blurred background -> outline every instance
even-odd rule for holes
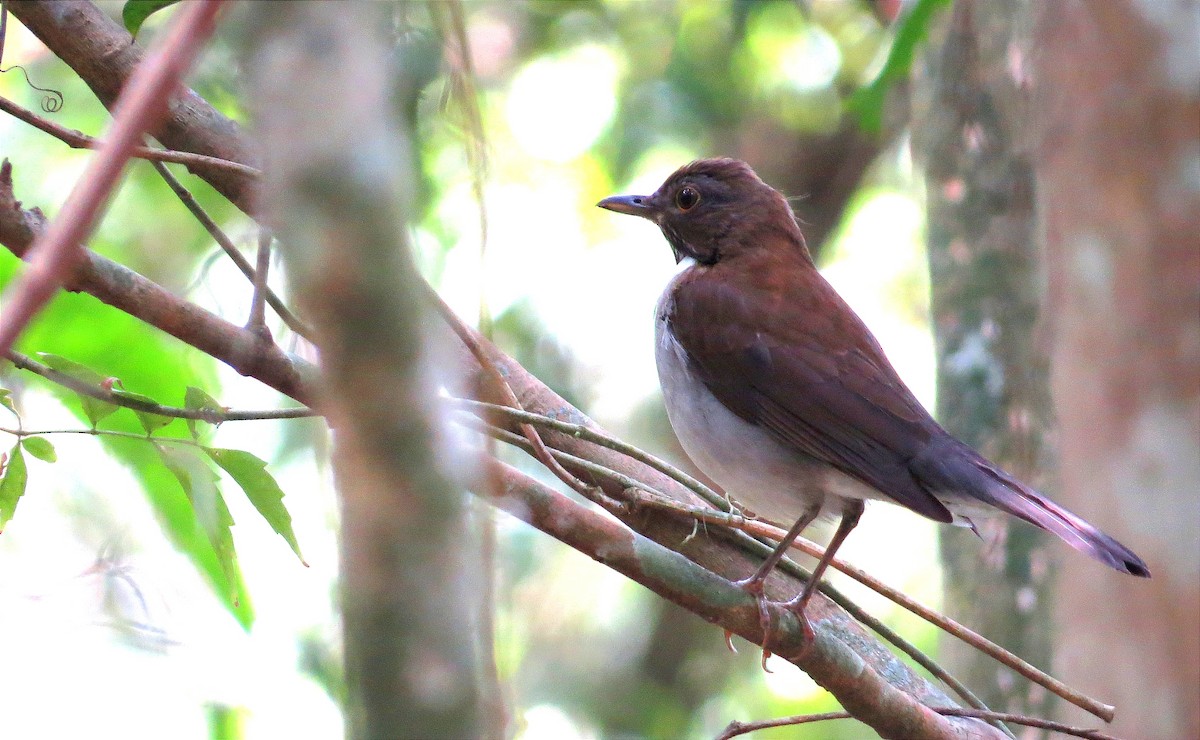
[[[395,15],[397,101],[409,119],[419,166],[411,230],[422,271],[462,318],[488,323],[495,340],[530,371],[618,436],[691,470],[666,421],[653,364],[652,311],[676,264],[656,227],[593,207],[608,194],[651,192],[677,167],[701,156],[741,157],[791,199],[822,272],[871,327],[903,378],[930,409],[939,407],[938,352],[981,393],[952,389],[953,397],[981,405],[1013,395],[954,328],[942,327],[939,350],[931,317],[927,212],[942,216],[974,182],[942,172],[928,195],[920,158],[938,155],[936,108],[948,65],[938,52],[951,31],[948,3],[919,2],[924,21],[897,26],[902,3],[849,0],[686,2],[647,0],[480,2],[397,4]],[[280,482],[308,569],[226,480],[243,585],[237,602],[212,587],[212,565],[195,560],[163,524],[155,493],[176,484],[134,441],[50,433],[59,462],[29,461],[29,490],[0,540],[0,633],[8,636],[0,682],[6,731],[11,737],[338,737],[342,733],[337,594],[336,498],[327,464],[327,429],[313,421],[225,423],[214,444],[256,453]],[[754,645],[729,654],[718,630],[508,516],[496,514],[499,536],[496,654],[520,738],[708,737],[730,722],[837,709],[828,695],[785,661],[770,660],[764,673]],[[59,295],[21,340],[21,350],[67,356],[164,403],[180,404],[185,386],[198,385],[232,409],[284,406],[278,395],[87,296]],[[249,305],[250,289],[144,161],[133,167],[89,246],[239,324]],[[943,607],[943,572],[934,525],[896,507],[876,505],[841,550],[843,557],[931,608]],[[17,71],[0,75],[0,95],[63,124],[98,136],[109,116],[78,78],[10,17],[3,63],[23,65],[36,85],[62,91],[62,110],[43,114],[42,97]],[[54,215],[88,157],[5,115],[0,134],[21,201]],[[1055,446],[1047,401],[1019,393],[1018,411],[1002,406],[974,429],[984,439],[989,423],[1025,432],[1015,452],[1003,443],[987,451],[1042,485]],[[249,118],[233,39],[240,9],[234,5],[190,81],[197,92],[239,122]],[[83,429],[75,398],[10,368],[0,378],[15,393],[25,429]],[[835,575],[837,585],[927,653],[939,652],[934,628]],[[185,181],[217,221],[251,255],[255,226],[199,179]],[[1016,231],[1027,244],[1017,305],[1037,304],[1047,282],[1031,232]],[[972,572],[1007,543],[1003,526],[978,540],[963,532],[960,564]],[[1021,560],[1015,593],[1049,611],[1040,595],[1047,567],[1035,552]],[[1013,360],[1046,393],[1046,345],[1026,314],[1020,341],[1041,353],[1036,361]],[[868,731],[851,721],[761,736],[860,738]],[[914,45],[916,60],[899,80],[879,81],[895,43]],[[1009,46],[999,50],[1004,85],[1019,91],[1025,63]],[[934,249],[971,251],[942,220]],[[282,345],[312,359],[309,346],[272,324]],[[1028,693],[991,667],[987,682],[1020,695]],[[145,45],[171,15],[152,16],[138,38]],[[104,427],[137,431],[133,415],[119,411]],[[468,56],[453,41],[455,13],[464,28]],[[0,283],[12,278],[17,261],[0,256]],[[1022,706],[1045,707],[1048,699],[1033,695]],[[118,18],[122,3],[99,3]],[[163,433],[187,434],[179,421]],[[912,120],[932,122],[914,135]],[[550,479],[512,454],[531,474]]]

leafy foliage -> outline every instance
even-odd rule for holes
[[[231,529],[234,522],[219,488],[219,478],[211,463],[228,472],[260,513],[300,558],[300,549],[292,528],[291,517],[283,503],[283,492],[266,469],[266,463],[250,453],[239,450],[202,447],[197,444],[199,430],[192,419],[188,426],[193,439],[153,436],[176,420],[171,417],[135,409],[129,410],[147,437],[140,441],[124,431],[99,428],[100,423],[110,419],[118,422],[124,417],[114,414],[123,407],[55,386],[56,390],[78,400],[80,414],[90,423],[93,431],[115,455],[130,462],[170,539],[204,572],[236,618],[248,629],[254,617],[241,575]],[[23,436],[12,449],[0,488],[0,527],[12,518],[29,478],[22,450],[47,463],[58,459],[52,444],[42,436]],[[38,353],[48,367],[89,384],[110,388],[114,396],[144,404],[161,405],[149,395],[112,387],[123,382],[56,353]],[[190,385],[185,392],[185,403],[190,409],[220,411],[223,407],[205,391]],[[16,414],[7,389],[0,396],[0,402]]]
[[[238,583],[240,577],[231,529],[234,522],[218,487],[219,478],[201,455],[193,447],[156,443],[155,447],[164,464],[176,479],[187,497],[220,563],[227,582],[232,585]],[[232,602],[237,605],[239,598],[236,588],[229,595]]]
[[[254,506],[278,534],[282,536],[297,556],[307,567],[292,529],[292,519],[282,501],[284,494],[275,480],[266,470],[266,463],[252,454],[241,450],[213,448],[205,448],[205,452],[241,487]]]
[[[0,531],[12,518],[18,501],[25,493],[28,476],[20,441],[8,453],[3,476],[0,480]]]
[[[35,436],[27,436],[22,441],[23,448],[36,458],[45,462],[54,463],[57,459],[57,454],[53,446],[45,437]]]
[[[185,391],[184,403],[186,409],[198,411],[223,411],[223,407],[205,391],[194,386],[188,386]],[[199,440],[201,435],[201,429],[198,425],[198,420],[192,419],[187,419],[186,424],[193,439]]]
[[[105,377],[84,365],[52,353],[40,352],[39,356],[46,365],[53,369],[90,384],[98,386],[112,385]],[[103,420],[121,408],[115,404],[83,395],[77,395],[82,407],[83,413],[88,419],[93,429]]]
[[[938,12],[951,4],[952,0],[917,0],[912,6],[898,21],[894,38],[886,62],[875,79],[855,92],[848,102],[848,109],[856,115],[863,129],[872,133],[878,133],[882,130],[887,91],[897,82],[908,78],[917,48],[925,38]]]
[[[13,414],[19,416],[11,398],[11,391],[8,389],[0,388],[0,405],[9,410]]]

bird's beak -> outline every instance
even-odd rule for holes
[[[657,210],[652,204],[652,196],[630,195],[624,196],[613,196],[600,201],[597,205],[602,208],[619,213],[638,216],[655,221]]]

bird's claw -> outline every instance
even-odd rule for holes
[[[764,592],[764,579],[752,575],[752,577],[732,582],[733,584],[755,598],[759,613],[759,618],[763,645],[761,661],[762,668],[765,672],[773,673],[767,666],[767,660],[774,653],[767,647],[771,642],[773,627],[770,612],[768,607],[769,601]],[[726,630],[726,637],[727,645],[735,652],[730,639],[731,633]],[[805,634],[811,633],[810,628]]]
[[[804,659],[812,647],[815,642],[816,637],[814,629],[804,610],[795,606],[790,602],[784,605],[800,622],[803,634],[802,646],[799,652],[790,659],[799,661]]]
[[[773,671],[767,667],[767,660],[772,656],[772,652],[768,649],[764,647],[762,650],[761,661],[761,667],[764,672],[769,673],[773,673]]]

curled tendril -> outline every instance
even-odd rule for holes
[[[64,96],[60,91],[49,88],[43,88],[38,86],[33,83],[27,70],[21,65],[14,65],[7,68],[0,68],[0,74],[6,73],[14,69],[20,70],[24,76],[29,87],[43,94],[41,105],[42,110],[47,113],[54,113],[60,111],[64,103]]]

